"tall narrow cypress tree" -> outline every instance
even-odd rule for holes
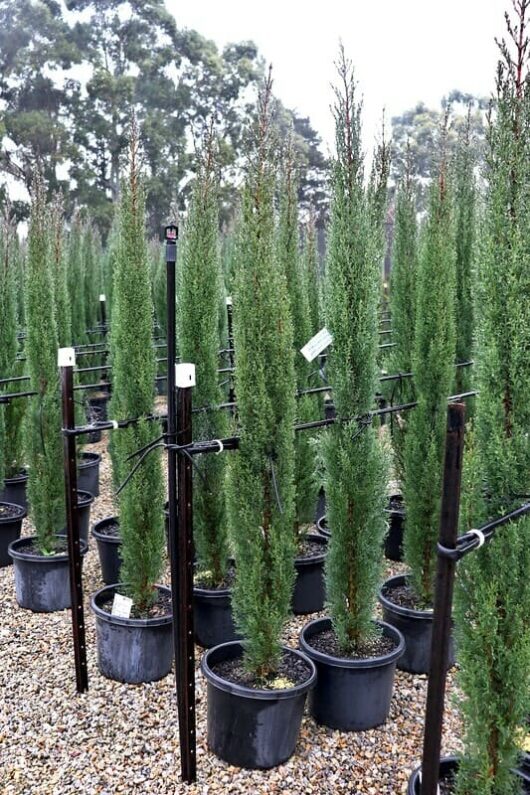
[[[30,389],[38,394],[29,399],[25,420],[25,445],[29,475],[28,486],[28,501],[30,505],[30,517],[36,529],[38,549],[43,554],[52,554],[56,547],[56,534],[64,525],[64,493],[61,427],[61,409],[57,360],[58,342],[53,283],[50,261],[49,236],[50,219],[45,200],[45,188],[41,177],[37,176],[34,183],[28,237],[28,255],[26,271],[26,312],[27,326],[26,349],[28,373],[30,377]]]
[[[495,114],[489,122],[486,177],[487,181],[486,203],[477,273],[477,359],[479,396],[476,404],[475,485],[474,510],[470,511],[469,522],[474,527],[517,506],[530,491],[530,408],[528,397],[530,378],[530,306],[528,300],[530,288],[530,94],[528,29],[530,0],[515,3],[516,19],[506,18],[512,46],[501,41],[501,61],[498,68]],[[530,612],[530,518],[503,527],[492,542],[460,564],[457,593],[460,684],[463,694],[465,745],[459,773],[457,791],[461,795],[507,795],[518,790],[511,770],[516,763],[518,730],[527,717],[530,663],[530,634],[528,620]]]
[[[390,284],[390,304],[392,324],[392,340],[395,345],[389,358],[389,367],[392,373],[408,373],[412,371],[416,314],[417,248],[416,194],[412,176],[408,170],[398,188],[396,203],[392,265]],[[392,439],[395,456],[396,475],[403,482],[404,468],[404,447],[408,418],[405,414],[395,419],[392,425],[393,429]],[[403,379],[398,382],[398,402],[406,403],[414,399],[414,382],[410,379]],[[395,391],[396,384],[390,388]]]
[[[51,263],[54,291],[58,340],[61,348],[72,345],[71,324],[71,312],[69,302],[64,244],[64,222],[62,198],[58,193],[54,198],[51,210],[51,227],[50,231],[51,237],[50,245],[51,249]]]
[[[24,286],[16,283],[20,273],[18,259],[21,255],[16,227],[6,210],[0,233],[0,371],[4,377],[17,377],[23,374],[24,363],[17,360],[18,345],[17,336],[17,296],[24,293]],[[10,478],[19,474],[24,465],[24,455],[22,433],[26,401],[21,399],[11,401],[2,407],[0,421],[2,425],[0,432],[3,436],[0,440],[0,484],[4,476]],[[5,392],[11,391],[12,383],[3,388]]]
[[[407,515],[404,536],[405,559],[411,569],[412,585],[421,604],[426,607],[432,606],[436,560],[436,542],[438,534],[447,403],[454,377],[455,333],[454,308],[455,273],[455,253],[451,195],[443,156],[439,177],[431,186],[428,212],[418,267],[416,322],[412,365],[418,404],[409,418],[405,444],[404,467],[404,493]]]
[[[223,401],[218,375],[219,329],[219,315],[221,308],[221,268],[218,239],[218,184],[215,159],[215,141],[210,133],[201,152],[187,221],[185,227],[182,260],[179,278],[179,346],[181,359],[196,364],[196,386],[194,390],[194,402],[197,407],[216,406]],[[226,571],[229,552],[225,511],[225,473],[226,461],[223,456],[204,456],[200,463],[201,477],[195,479],[194,498],[194,537],[199,570],[213,586],[221,585]],[[228,417],[222,409],[197,413],[194,417],[194,440],[225,437],[228,432]]]
[[[156,370],[155,351],[153,344],[153,309],[145,235],[144,195],[139,175],[137,130],[133,122],[130,145],[129,176],[122,189],[119,211],[119,240],[114,279],[111,349],[113,368],[113,387],[111,411],[113,417],[141,417],[152,413],[154,402],[154,382]],[[122,540],[120,551],[122,559],[121,576],[139,610],[144,610],[156,600],[157,593],[154,587],[162,574],[164,551],[164,535],[162,510],[163,496],[161,462],[157,453],[150,453],[119,495],[120,532]],[[127,458],[150,443],[160,434],[157,424],[143,420],[117,434],[113,446],[114,482],[123,482],[136,462]]]
[[[73,218],[68,243],[68,282],[69,300],[71,311],[71,331],[74,345],[81,345],[87,341],[87,321],[85,301],[83,259],[83,229],[80,214],[76,212]]]
[[[87,329],[92,329],[99,323],[99,295],[101,291],[101,265],[97,258],[97,246],[93,229],[90,223],[87,223],[83,231],[82,240],[82,260],[84,292],[85,314]]]
[[[276,152],[271,127],[271,74],[261,95],[253,147],[249,157],[243,194],[234,291],[234,341],[237,366],[235,380],[240,428],[240,446],[230,459],[229,514],[237,565],[233,604],[236,622],[245,639],[245,664],[257,677],[265,677],[275,670],[280,658],[280,635],[289,614],[294,577],[294,434],[296,377],[294,369],[293,336],[286,282],[275,253],[274,206]]]
[[[300,350],[312,336],[309,300],[306,277],[299,248],[298,197],[298,188],[292,138],[289,136],[283,159],[280,188],[279,226],[277,236],[277,255],[280,267],[286,278],[293,328],[295,367],[298,390],[307,389],[311,366],[301,354]],[[296,529],[303,523],[314,521],[316,500],[315,469],[315,457],[310,435],[305,433],[299,433],[295,440]],[[313,396],[305,395],[298,399],[297,408],[297,418],[299,422],[307,422],[317,418],[317,404]]]
[[[456,296],[455,307],[456,329],[456,362],[470,361],[473,354],[474,317],[473,304],[474,262],[477,217],[476,210],[476,190],[474,174],[474,160],[471,137],[469,112],[466,128],[459,142],[455,160],[455,221],[456,243]],[[455,390],[458,395],[471,389],[472,368],[456,368]],[[468,403],[468,418],[472,404]]]
[[[315,211],[311,208],[305,229],[303,251],[303,267],[305,275],[309,303],[310,323],[310,336],[313,336],[321,329],[320,292],[319,266]]]
[[[380,263],[378,256],[380,230],[372,225],[378,214],[372,200],[380,193],[375,181],[370,195],[365,191],[363,161],[361,149],[361,105],[358,101],[352,67],[342,51],[338,66],[340,82],[334,108],[337,154],[333,165],[331,223],[327,264],[325,302],[326,326],[334,337],[328,360],[328,369],[338,420],[324,435],[323,444],[328,521],[332,531],[326,562],[326,583],[333,628],[344,654],[350,654],[360,648],[374,633],[373,615],[382,557],[381,546],[385,530],[383,511],[386,477],[386,464],[372,421],[359,424],[355,418],[368,415],[373,408],[377,374],[378,314]]]

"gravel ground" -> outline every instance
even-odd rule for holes
[[[94,621],[88,606],[89,595],[101,585],[96,545],[92,539],[84,565],[84,578],[89,670],[89,693],[76,695],[70,611],[51,614],[34,614],[16,605],[12,567],[0,569],[1,610],[0,631],[0,795],[87,795],[197,793],[209,795],[216,793],[272,793],[354,795],[400,795],[405,792],[409,773],[420,760],[426,692],[426,677],[397,672],[394,697],[389,720],[385,726],[363,733],[342,733],[319,727],[306,715],[296,753],[285,765],[270,771],[246,771],[228,766],[209,753],[206,747],[206,694],[204,681],[199,671],[197,677],[198,783],[190,787],[181,783],[176,703],[173,674],[154,684],[128,686],[104,679],[97,670]],[[109,465],[105,440],[85,449],[104,453],[101,469],[101,495],[92,506],[92,522],[113,513]],[[445,724],[444,753],[461,749],[453,677],[450,673]],[[298,633],[310,616],[291,619],[285,640],[296,646]],[[399,563],[388,568],[388,574],[400,571]],[[26,520],[23,533],[31,533]],[[201,650],[197,648],[196,661],[198,666]]]

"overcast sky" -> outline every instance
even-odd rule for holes
[[[330,83],[334,77],[333,61],[336,57],[339,39],[343,40],[348,56],[353,60],[359,85],[365,99],[364,134],[366,145],[370,146],[379,128],[384,107],[388,119],[422,100],[437,107],[442,96],[455,88],[471,93],[489,96],[493,89],[497,55],[494,37],[504,36],[504,11],[508,8],[509,0],[330,0],[224,0],[165,0],[180,27],[194,28],[221,46],[229,42],[250,39],[255,41],[261,53],[273,66],[276,93],[285,104],[308,116],[327,144],[332,143],[333,135],[329,106],[331,100]]]

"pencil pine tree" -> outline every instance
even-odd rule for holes
[[[410,171],[405,175],[398,188],[396,202],[392,265],[390,281],[390,305],[392,324],[392,340],[395,346],[391,351],[389,359],[389,368],[392,373],[411,373],[412,366],[416,313],[416,287],[418,266],[416,204],[416,192]],[[392,422],[392,438],[395,460],[396,475],[402,484],[404,473],[404,449],[408,417],[405,412]],[[390,387],[390,394],[398,398],[393,402],[406,403],[414,400],[414,383],[412,379],[402,379]]]
[[[266,677],[276,669],[281,654],[280,637],[289,613],[294,579],[294,434],[296,377],[294,368],[293,335],[286,281],[275,253],[274,204],[277,155],[271,125],[271,73],[261,94],[253,144],[248,161],[243,192],[234,289],[234,341],[237,366],[235,381],[240,429],[239,450],[231,456],[229,470],[229,516],[237,565],[233,601],[235,620],[246,641],[244,656],[246,667],[258,677]]]
[[[79,213],[75,213],[72,222],[68,243],[68,282],[69,300],[71,311],[71,330],[74,345],[83,345],[87,340],[87,319],[85,302],[83,256],[83,230],[82,223]]]
[[[490,118],[486,154],[486,202],[477,272],[477,385],[479,392],[475,415],[475,501],[464,530],[518,507],[530,491],[530,457],[528,388],[530,383],[530,307],[527,299],[530,289],[530,86],[528,72],[529,40],[527,34],[530,6],[528,0],[515,4],[515,19],[507,16],[509,43],[501,41],[501,60],[498,67],[495,116]],[[517,761],[519,732],[527,717],[530,663],[530,636],[528,617],[530,610],[530,519],[526,517],[502,528],[488,545],[467,557],[459,571],[457,595],[458,641],[465,743],[457,783],[457,795],[507,795],[519,790],[512,771]]]
[[[120,418],[143,417],[152,413],[154,404],[154,382],[156,370],[155,351],[153,344],[153,309],[145,233],[144,195],[138,165],[138,140],[136,126],[132,123],[129,156],[129,175],[122,188],[119,210],[118,245],[114,276],[111,351],[113,367],[113,389],[111,403],[111,416]],[[163,488],[160,456],[152,451],[119,494],[120,533],[122,540],[120,551],[122,560],[121,577],[138,609],[145,609],[156,600],[157,593],[154,587],[162,573],[165,543],[162,512]],[[115,435],[113,447],[114,480],[121,483],[129,474],[137,459],[127,460],[132,454],[155,440],[160,432],[158,424],[144,419]]]
[[[474,313],[473,302],[475,245],[477,220],[477,202],[474,172],[474,152],[472,144],[469,113],[466,128],[460,139],[456,154],[454,167],[455,173],[455,222],[456,244],[456,294],[455,307],[456,329],[456,362],[461,363],[471,360],[473,355],[474,335]],[[458,367],[456,371],[455,382],[455,393],[460,394],[470,390],[472,381],[472,369]],[[468,401],[467,419],[473,406],[473,401]]]
[[[325,324],[333,337],[328,359],[328,370],[338,421],[323,435],[323,448],[328,521],[332,531],[326,562],[326,583],[333,628],[344,654],[351,654],[374,635],[373,617],[382,556],[381,546],[385,530],[383,510],[386,481],[386,462],[369,414],[373,410],[377,373],[378,319],[380,229],[373,225],[376,218],[375,195],[380,195],[375,182],[369,194],[364,186],[364,172],[361,148],[361,105],[358,101],[352,67],[341,48],[338,70],[340,84],[335,93],[336,158],[333,164],[331,218],[325,289]]]
[[[447,177],[445,163],[443,157],[439,177],[431,185],[428,211],[418,266],[416,318],[412,367],[418,404],[408,417],[404,456],[404,495],[407,508],[407,519],[404,532],[404,556],[411,570],[412,585],[421,604],[427,607],[432,606],[436,560],[436,543],[438,535],[447,404],[454,378],[455,336],[454,303],[455,279],[455,250],[451,192]]]
[[[298,187],[292,140],[289,136],[283,159],[279,190],[279,222],[276,248],[280,267],[286,278],[293,329],[295,370],[298,390],[307,390],[312,366],[301,354],[300,350],[312,336],[309,299],[306,276],[299,248],[298,198]],[[296,531],[300,530],[300,525],[314,520],[317,492],[315,480],[315,456],[310,433],[299,433],[295,439]],[[317,419],[319,405],[313,396],[303,395],[297,401],[297,420],[302,423]]]
[[[321,316],[320,303],[321,305],[319,270],[319,265],[315,214],[312,207],[306,224],[303,245],[303,263],[309,303],[310,323],[310,336],[314,336],[321,328]]]
[[[28,252],[25,283],[27,332],[25,349],[31,390],[37,392],[36,396],[29,398],[25,418],[25,448],[29,474],[28,485],[28,500],[30,507],[30,516],[36,531],[38,549],[43,554],[53,554],[56,547],[56,534],[64,525],[65,514],[64,501],[63,458],[61,430],[61,407],[57,361],[58,341],[50,247],[50,217],[45,198],[45,187],[41,177],[37,176],[34,182],[28,234]]]
[[[53,281],[58,339],[60,348],[72,345],[71,324],[71,312],[69,302],[64,244],[64,220],[62,198],[58,193],[54,198],[51,208],[50,219],[51,224],[50,233],[51,264]]]
[[[178,335],[181,360],[194,363],[196,367],[196,385],[193,396],[195,407],[214,407],[223,402],[218,376],[220,339],[219,334],[219,316],[221,309],[221,267],[218,237],[218,181],[216,173],[216,143],[210,133],[201,152],[184,234],[182,264],[179,273],[179,330]],[[222,584],[226,571],[229,552],[225,506],[225,480],[226,460],[224,456],[208,455],[200,463],[201,477],[194,480],[194,538],[199,572],[215,586]],[[229,426],[227,412],[214,409],[194,414],[193,439],[200,440],[226,437]]]

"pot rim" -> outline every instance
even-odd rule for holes
[[[101,454],[87,451],[82,451],[81,456],[84,460],[78,463],[78,469],[82,469],[92,467],[94,467],[100,463],[102,458]]]
[[[413,793],[417,780],[419,783],[419,776],[421,775],[422,765],[418,765],[412,772],[409,777],[408,788],[408,793]],[[459,758],[455,755],[448,756],[440,756],[440,768],[443,765],[449,768],[458,768]]]
[[[122,542],[121,536],[111,536],[100,532],[98,528],[111,522],[119,524],[119,516],[110,516],[104,518],[93,524],[91,531],[91,535],[98,541],[101,541],[112,544],[121,544]]]
[[[381,586],[378,593],[378,600],[383,607],[398,614],[412,619],[433,621],[433,610],[420,610],[399,605],[391,601],[383,592],[385,589],[389,589],[389,584],[398,585],[406,584],[407,579],[410,577],[410,574],[405,574],[401,575],[394,575],[386,580]]]
[[[387,506],[383,509],[385,513],[391,514],[395,514],[401,516],[405,516],[405,508],[403,496],[404,495],[395,493],[388,495],[387,500]],[[401,503],[401,507],[395,508],[390,507],[390,506],[392,500],[397,500]]]
[[[97,600],[106,592],[116,593],[117,589],[123,587],[123,583],[118,583],[103,586],[90,596],[90,607],[96,618],[110,624],[124,626],[140,628],[158,627],[172,623],[173,619],[172,613],[168,615],[142,619],[143,618],[126,618],[118,616],[114,616],[104,610],[97,604]],[[167,587],[160,584],[156,584],[156,588],[161,591],[171,595],[171,590]]]
[[[322,545],[324,549],[322,553],[316,553],[306,557],[296,556],[294,562],[296,567],[298,568],[317,563],[323,563],[326,557],[327,551],[328,539],[326,536],[316,533],[307,533],[303,536],[307,539]]]
[[[12,477],[8,477],[4,478],[4,482],[6,485],[13,485],[18,483],[27,482],[29,476],[28,471],[24,469],[20,470],[19,474]]]
[[[22,506],[15,503],[10,502],[6,501],[0,501],[0,506],[7,506],[17,508],[19,511],[19,515],[10,517],[0,517],[0,525],[9,524],[16,522],[21,521],[27,516],[27,509]]]
[[[300,635],[299,642],[303,651],[311,658],[319,662],[333,667],[351,669],[363,669],[381,667],[394,663],[402,656],[405,650],[405,639],[398,629],[383,621],[374,618],[374,624],[382,628],[386,635],[390,637],[398,643],[393,650],[382,655],[374,657],[353,659],[339,657],[318,651],[312,647],[306,636],[310,629],[316,629],[318,624],[320,629],[325,629],[324,625],[331,627],[331,618],[326,617],[315,619],[304,626]]]
[[[328,515],[324,514],[317,520],[316,524],[317,530],[321,533],[323,537],[328,538],[331,536],[331,531],[327,523],[327,516]]]
[[[40,555],[30,552],[25,552],[17,547],[23,547],[29,543],[34,541],[37,537],[35,534],[30,536],[24,536],[11,542],[8,547],[8,554],[15,560],[31,561],[35,563],[43,564],[68,561],[68,551],[51,556]],[[88,552],[88,543],[80,538],[80,552],[83,557]],[[56,538],[63,538],[67,540],[67,536],[61,533],[57,533]]]
[[[209,658],[221,650],[237,647],[242,650],[246,642],[240,640],[236,640],[217,645],[205,652],[202,657],[200,664],[201,670],[208,683],[222,691],[237,696],[262,701],[277,701],[295,698],[305,694],[316,685],[317,674],[316,667],[313,661],[301,651],[282,645],[282,651],[288,651],[304,661],[310,669],[310,674],[307,680],[289,688],[278,690],[269,690],[253,688],[228,681],[215,673],[209,663]]]
[[[77,503],[78,507],[85,507],[92,504],[95,499],[94,495],[90,492],[83,490],[77,489],[78,500]]]

